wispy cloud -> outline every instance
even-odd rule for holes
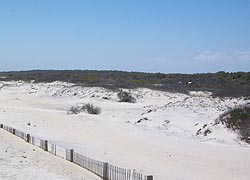
[[[204,51],[202,52],[195,57],[194,59],[202,62],[216,62],[221,61],[227,59],[227,55],[224,53],[220,51]]]
[[[246,61],[250,61],[250,50],[246,51],[240,51],[236,52],[237,58],[240,60]]]
[[[204,51],[195,56],[194,59],[201,62],[209,62],[213,63],[224,62],[228,63],[239,62],[250,62],[250,50],[246,50],[248,51],[236,51],[232,53],[231,54],[220,51]]]

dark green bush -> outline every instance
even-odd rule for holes
[[[245,106],[235,108],[226,112],[221,115],[220,116],[218,120],[224,124],[226,125],[226,127],[235,131],[240,135],[241,139],[249,143],[250,143],[250,107],[249,105],[245,105]]]

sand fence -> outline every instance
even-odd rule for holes
[[[58,146],[55,144],[51,143],[47,140],[40,139],[36,137],[30,135],[11,127],[0,124],[0,128],[5,130],[18,137],[22,139],[26,142],[41,148],[42,149],[54,155],[62,158],[73,163],[78,165],[83,168],[93,173],[98,176],[104,180],[153,180],[153,176],[151,175],[144,175],[133,170],[118,167],[106,162],[99,161],[88,157],[78,153],[73,149],[69,149]]]

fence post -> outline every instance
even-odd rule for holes
[[[46,139],[44,142],[44,150],[47,151],[48,151],[48,141]]]
[[[16,135],[15,134],[15,129],[13,127],[12,132],[12,134]]]
[[[109,165],[106,161],[103,166],[103,180],[109,180]]]
[[[66,149],[66,160],[71,161],[69,162],[73,162],[73,159],[74,149]]]
[[[153,180],[153,176],[152,175],[148,175],[150,176],[147,176],[147,180]]]
[[[3,128],[3,124],[0,124],[0,128]]]
[[[74,162],[73,158],[74,150],[72,148],[70,151],[70,156],[71,162]]]
[[[30,134],[27,134],[26,138],[26,142],[30,143]]]

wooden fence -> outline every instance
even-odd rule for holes
[[[46,151],[54,155],[58,156],[78,165],[91,172],[98,176],[104,180],[153,180],[153,176],[151,175],[146,176],[133,170],[118,167],[108,163],[109,162],[104,162],[93,159],[80,154],[74,151],[74,149],[66,149],[49,142],[48,140],[43,140],[30,135],[11,127],[0,124],[0,128],[1,128],[22,139],[29,143],[39,147],[45,151]]]

